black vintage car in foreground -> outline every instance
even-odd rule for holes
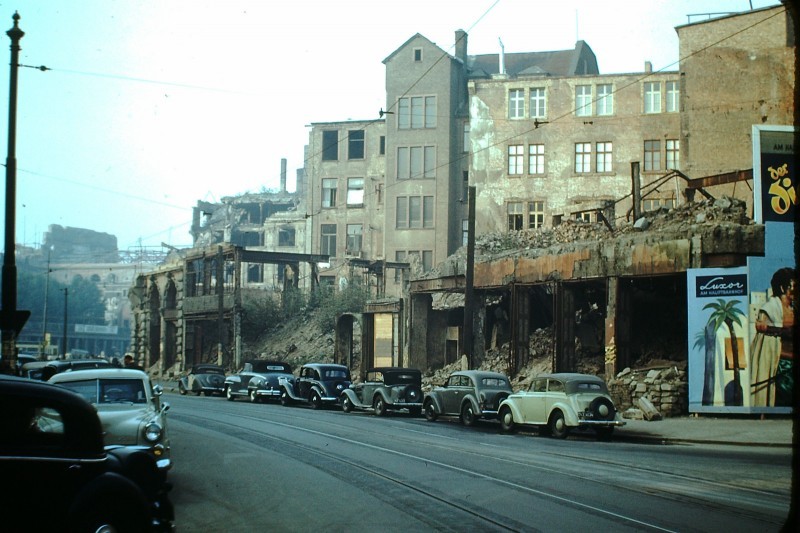
[[[290,364],[281,361],[253,360],[245,363],[240,373],[226,377],[225,382],[225,394],[228,400],[233,400],[237,397],[247,397],[254,403],[264,400],[280,400],[280,390],[279,377],[292,377],[292,369]]]
[[[302,366],[297,377],[290,375],[279,377],[280,387],[280,401],[285,407],[294,403],[305,403],[317,410],[325,405],[335,405],[339,403],[342,392],[351,385],[351,377],[349,369],[345,365],[321,363],[310,363]]]
[[[2,529],[8,531],[116,531],[121,532],[172,531],[173,508],[167,494],[170,488],[166,480],[166,473],[158,470],[154,459],[145,448],[134,446],[115,446],[104,448],[102,427],[94,407],[74,392],[53,384],[9,376],[0,376],[0,480],[0,499],[2,511]]]
[[[421,372],[416,369],[393,367],[380,367],[369,370],[363,383],[353,384],[343,391],[341,398],[342,407],[344,412],[350,412],[354,409],[371,410],[378,416],[383,416],[389,411],[406,409],[412,416],[417,416],[421,413],[422,407]]]
[[[207,396],[214,395],[221,395],[224,393],[225,371],[221,366],[214,364],[199,364],[192,367],[187,375],[181,377],[178,384],[179,393],[184,395],[190,392],[198,395],[203,394]]]

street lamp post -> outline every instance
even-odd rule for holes
[[[6,164],[4,258],[2,268],[2,311],[0,311],[0,326],[2,333],[2,353],[4,362],[13,373],[17,370],[16,338],[31,312],[17,310],[17,271],[15,261],[15,225],[16,191],[16,159],[15,155],[16,141],[17,74],[18,72],[19,42],[25,33],[18,26],[20,17],[16,11],[13,17],[14,25],[7,33],[11,41],[10,85],[9,94],[9,116],[8,149]]]

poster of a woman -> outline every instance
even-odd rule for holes
[[[772,276],[766,302],[759,309],[756,316],[755,331],[751,347],[751,405],[760,407],[791,406],[793,385],[792,371],[793,359],[793,344],[792,329],[794,322],[795,290],[795,272],[793,268],[786,267],[778,270]]]

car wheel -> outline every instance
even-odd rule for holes
[[[182,384],[179,384],[179,391],[180,395],[186,395],[187,393],[186,389],[185,388]]]
[[[417,417],[421,415],[422,409],[419,407],[411,407],[413,408],[409,408],[409,414],[414,417]]]
[[[249,396],[251,403],[258,403],[259,399],[257,393],[255,389],[254,389],[249,392]]]
[[[287,406],[291,405],[291,399],[288,394],[288,393],[285,389],[281,389],[280,398],[280,402],[282,406]]]
[[[499,418],[502,431],[508,433],[512,432],[516,429],[515,427],[516,425],[513,418],[513,414],[510,408],[505,406],[499,411]]]
[[[233,401],[235,399],[230,387],[226,387],[225,390],[226,397],[229,401]]]
[[[563,413],[559,410],[555,410],[551,415],[548,426],[551,435],[556,438],[562,439],[566,437],[569,431],[569,429],[566,423]]]
[[[474,425],[476,420],[476,416],[471,401],[467,401],[462,407],[460,415],[460,420],[463,425],[469,427]]]
[[[610,440],[612,436],[614,431],[614,427],[597,427],[596,430],[597,436],[599,440],[606,441]]]
[[[346,413],[350,413],[353,409],[353,404],[351,400],[345,395],[342,398],[342,410]]]
[[[374,411],[376,416],[385,416],[387,411],[384,399],[379,395],[377,395],[374,400],[373,405]]]
[[[202,393],[202,391],[200,390],[196,390],[198,391],[194,391],[196,395],[196,396],[200,396]]]
[[[322,399],[316,391],[312,391],[312,392],[309,398],[309,401],[311,408],[316,410],[322,408]]]
[[[423,407],[426,420],[433,422],[438,418],[435,408],[432,401],[430,401],[425,403],[424,407]]]

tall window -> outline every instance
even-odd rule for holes
[[[463,130],[462,149],[463,152],[469,152],[470,146],[470,122],[465,122],[463,126]]]
[[[335,130],[322,131],[322,161],[334,161],[338,160],[338,131]]]
[[[644,143],[644,171],[656,171],[661,170],[661,155],[660,140],[646,140]]]
[[[322,181],[322,207],[327,208],[336,207],[337,187],[337,178],[324,178]]]
[[[508,97],[508,118],[515,119],[524,118],[524,90],[520,89],[510,89]]]
[[[462,231],[462,245],[465,246],[468,244],[468,240],[469,234],[468,235],[469,220],[467,219],[462,219],[462,225],[461,223]]]
[[[612,144],[611,142],[598,142],[596,145],[596,172],[613,172]]]
[[[423,272],[427,272],[431,270],[433,266],[433,251],[429,250],[422,250],[421,255]]]
[[[529,94],[530,118],[546,118],[546,92],[545,88],[531,88]]]
[[[661,86],[660,82],[644,82],[644,113],[661,113]]]
[[[575,143],[575,173],[587,173],[591,171],[591,143]]]
[[[434,209],[433,196],[399,196],[396,200],[396,229],[405,229],[434,228]]]
[[[600,116],[608,115],[612,115],[614,111],[613,108],[613,93],[611,84],[602,84],[597,86],[597,91],[596,114]]]
[[[679,112],[679,85],[677,81],[667,81],[666,84],[666,112]]]
[[[336,224],[322,224],[320,234],[320,254],[327,255],[334,257],[336,253]]]
[[[575,112],[576,116],[591,116],[592,112],[592,85],[580,85],[576,86],[575,101]]]
[[[412,129],[435,128],[437,119],[437,105],[435,96],[416,96],[412,97],[406,97],[398,99],[398,129]]]
[[[347,224],[346,229],[347,234],[346,247],[346,255],[359,255],[362,249],[362,224]]]
[[[348,132],[348,159],[364,159],[364,147],[365,149],[364,140],[364,130],[352,130]]]
[[[544,144],[530,144],[529,147],[528,156],[529,174],[544,174]]]
[[[543,227],[544,221],[544,201],[533,201],[528,203],[528,229],[538,229]]]
[[[508,147],[508,175],[519,175],[523,174],[524,152],[524,145],[512,145]]]
[[[436,148],[433,146],[416,146],[414,147],[398,147],[397,152],[397,179],[435,178],[436,162]]]
[[[666,139],[666,169],[679,170],[680,168],[680,148],[678,139]]]
[[[382,136],[379,137],[379,154],[381,155],[385,155],[386,141],[386,137],[382,135]]]
[[[523,229],[524,216],[523,209],[523,202],[509,202],[507,205],[507,209],[508,229],[511,231]]]
[[[348,206],[363,206],[364,202],[364,178],[348,178],[347,183],[348,188],[347,191],[347,197],[346,201]]]

